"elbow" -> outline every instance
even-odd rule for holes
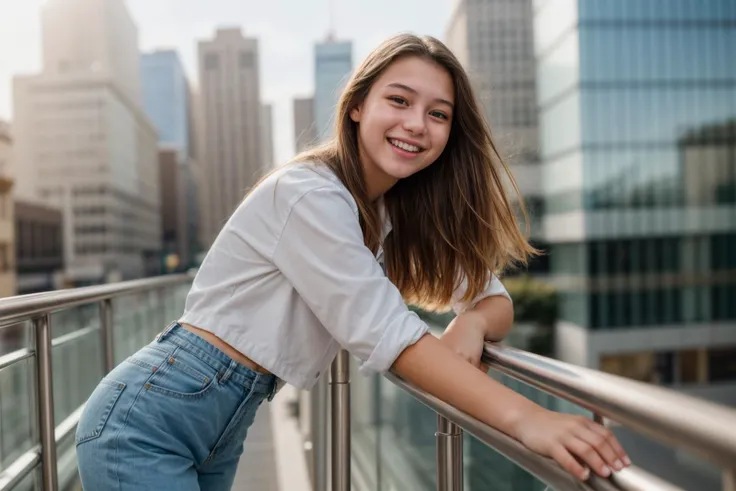
[[[481,310],[487,323],[486,334],[486,340],[491,341],[502,341],[510,331],[514,322],[514,310],[512,302],[505,296],[498,295],[485,298],[476,305],[476,309]]]

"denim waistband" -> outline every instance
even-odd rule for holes
[[[221,382],[231,380],[246,387],[255,386],[256,390],[269,393],[269,401],[273,398],[277,388],[276,377],[271,374],[260,373],[236,362],[226,354],[202,338],[181,326],[178,322],[174,321],[162,332],[156,336],[156,342],[170,342],[189,352],[218,371]]]

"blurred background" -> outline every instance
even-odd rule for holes
[[[333,110],[341,89],[357,64],[386,37],[404,31],[436,36],[448,44],[469,72],[491,127],[529,208],[531,240],[546,253],[522,271],[509,271],[504,281],[515,300],[517,326],[508,343],[541,354],[736,407],[736,0],[276,0],[269,2],[225,0],[0,0],[0,297],[187,271],[197,267],[224,221],[258,178],[302,149],[331,137]],[[366,489],[434,489],[434,414],[382,378],[354,377],[353,468]],[[637,464],[690,490],[722,489],[720,470],[697,458],[616,429]],[[466,438],[466,490],[543,490],[533,478],[472,438]],[[26,386],[25,375],[5,371],[0,408],[0,471],[16,457],[25,436],[18,434],[19,407],[7,395]],[[575,412],[577,408],[500,376],[501,380],[548,407]],[[23,329],[0,330],[0,357],[25,344]],[[85,400],[95,378],[84,386],[67,385],[70,400]],[[452,317],[418,311],[440,333]]]

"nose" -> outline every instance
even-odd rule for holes
[[[416,110],[404,111],[405,117],[403,123],[403,127],[405,130],[414,134],[420,135],[424,133],[426,129],[426,124],[424,114],[423,112],[415,109]]]

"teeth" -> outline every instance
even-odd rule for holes
[[[398,140],[394,139],[390,139],[389,142],[393,145],[404,150],[411,152],[418,152],[422,149],[421,148],[417,146],[408,144]]]

